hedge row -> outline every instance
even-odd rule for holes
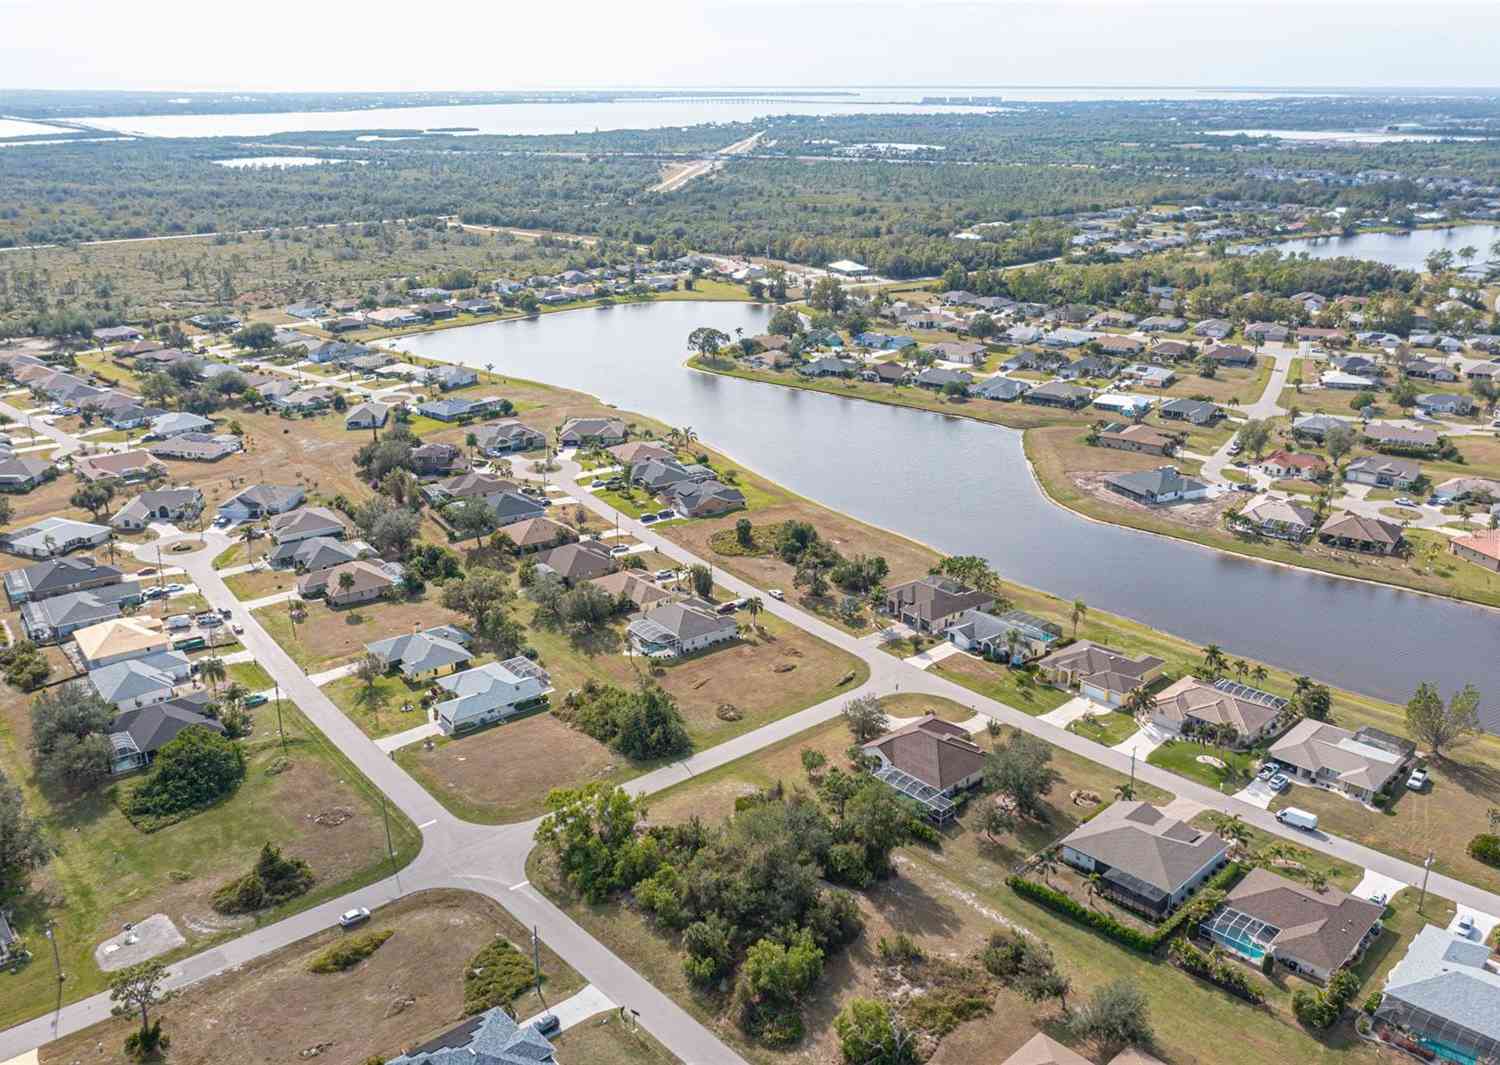
[[[1109,915],[1086,907],[1068,895],[1049,886],[1012,874],[1006,884],[1015,892],[1063,915],[1070,917],[1127,947],[1145,953],[1153,953],[1175,933],[1191,911],[1191,905],[1184,905],[1148,934],[1125,925]],[[1200,890],[1227,890],[1244,872],[1238,863],[1232,862],[1206,882]]]

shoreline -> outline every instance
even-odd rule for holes
[[[839,396],[836,392],[777,381],[694,365],[695,356],[683,363],[685,368],[696,372],[729,377],[755,384],[763,384],[795,390],[816,392],[848,400],[867,402],[900,409],[920,411],[942,417],[960,418],[1021,435],[1027,469],[1041,496],[1050,504],[1071,514],[1099,525],[1155,537],[1241,560],[1263,564],[1325,578],[1350,582],[1397,592],[1419,595],[1455,605],[1500,614],[1500,606],[1476,600],[1396,583],[1346,574],[1203,543],[1193,539],[1127,523],[1110,521],[1073,507],[1055,497],[1040,477],[1030,455],[1025,453],[1026,436],[1032,430],[1018,428],[958,411],[940,411],[921,406],[897,403],[861,395]],[[1048,594],[1044,589],[1031,589]]]

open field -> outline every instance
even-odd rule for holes
[[[179,823],[146,835],[130,824],[105,792],[71,801],[49,799],[36,785],[24,754],[29,730],[26,698],[7,693],[0,711],[0,764],[47,826],[61,851],[34,879],[35,890],[12,907],[19,932],[40,943],[43,923],[55,920],[65,973],[64,1002],[100,991],[106,983],[93,958],[94,947],[129,922],[164,912],[188,941],[179,953],[195,952],[261,921],[269,922],[391,873],[377,792],[291,705],[282,705],[289,750],[283,755],[277,732],[275,710],[269,704],[254,711],[255,733],[247,743],[247,778],[232,798]],[[268,841],[309,862],[318,880],[310,894],[255,918],[226,918],[214,913],[207,900],[214,889],[249,869],[261,847]],[[50,958],[38,950],[35,959],[17,972],[0,975],[0,1026],[38,1015],[54,1004],[56,983]],[[416,830],[394,810],[391,819],[399,866],[412,859],[421,844]]]
[[[426,720],[425,713],[417,709],[403,713],[403,706],[418,707],[426,684],[410,685],[400,675],[383,675],[377,679],[373,688],[367,689],[363,681],[353,675],[334,681],[323,688],[324,693],[371,738],[379,738],[411,728]]]
[[[345,973],[315,974],[308,970],[313,957],[348,934],[331,928],[230,972],[194,985],[162,1010],[164,1032],[171,1037],[170,1060],[178,1065],[295,1061],[320,1047],[316,1060],[355,1065],[374,1057],[380,1061],[437,1036],[464,1018],[464,964],[492,937],[503,936],[529,957],[530,933],[494,902],[466,892],[434,891],[415,894],[377,910],[365,929],[394,933],[374,954]],[[41,1065],[67,1065],[80,1060],[111,1064],[128,1062],[120,1047],[135,1021],[121,1019],[99,1024],[41,1048]],[[546,999],[554,1003],[583,987],[580,976],[544,945],[541,954]],[[631,1045],[608,1029],[598,1037],[578,1039],[579,1046]],[[517,1000],[511,1008],[523,1018],[541,1009],[533,990]],[[624,1065],[671,1061],[642,1051],[612,1059]]]

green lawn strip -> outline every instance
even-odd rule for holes
[[[1190,740],[1176,740],[1165,743],[1153,751],[1147,758],[1149,764],[1165,769],[1226,794],[1231,794],[1247,784],[1254,775],[1255,760],[1249,754],[1211,745],[1203,745]],[[1201,759],[1215,759],[1224,764],[1224,768]]]
[[[1140,727],[1136,720],[1128,714],[1116,710],[1104,714],[1090,715],[1076,720],[1067,726],[1068,731],[1106,746],[1115,746],[1132,736]]]
[[[261,608],[253,612],[253,616],[268,632],[299,667],[306,671],[314,665],[307,650],[295,637],[285,602]]]
[[[1312,884],[1321,876],[1328,883],[1345,891],[1351,891],[1363,878],[1364,871],[1362,867],[1249,826],[1241,824],[1247,836],[1246,849],[1257,862],[1290,879]],[[1213,831],[1221,815],[1204,811],[1193,818],[1192,825]]]
[[[275,681],[262,666],[255,662],[232,663],[226,667],[229,681],[241,684],[250,692],[257,692],[271,689]]]
[[[109,981],[92,960],[96,942],[119,929],[100,927],[106,916],[136,899],[169,895],[178,881],[212,877],[226,881],[244,869],[224,867],[222,855],[231,849],[243,852],[247,869],[260,845],[268,839],[282,843],[303,830],[303,811],[283,808],[274,798],[279,777],[265,771],[283,757],[272,712],[266,707],[256,713],[256,737],[247,743],[248,772],[245,781],[230,799],[162,830],[146,835],[129,824],[105,790],[62,807],[54,807],[33,787],[28,769],[11,757],[6,774],[26,792],[28,807],[42,818],[60,849],[40,876],[51,882],[47,896],[61,901],[49,910],[38,892],[11,904],[13,919],[32,944],[33,960],[19,969],[0,974],[0,1026],[10,1026],[55,1008],[57,986],[53,965],[40,930],[48,919],[55,920],[64,973],[63,1003],[71,1002],[103,990]],[[282,704],[291,760],[309,758],[324,762],[330,775],[350,788],[379,817],[379,792],[290,704]],[[335,882],[318,882],[308,894],[255,916],[253,926],[269,924],[392,874],[382,838],[378,855],[367,865]],[[396,868],[409,863],[421,847],[420,833],[397,809],[389,810]],[[191,942],[159,958],[167,964],[245,933],[240,925],[215,935],[200,935],[178,923]]]
[[[982,661],[961,654],[950,656],[929,667],[929,672],[959,684],[975,692],[1033,716],[1041,715],[1062,706],[1072,698],[1072,693],[1043,684],[1024,671]]]
[[[1355,1004],[1359,1004],[1371,993],[1382,989],[1388,973],[1406,953],[1412,939],[1429,923],[1445,928],[1455,917],[1457,908],[1453,902],[1429,893],[1423,903],[1420,891],[1414,887],[1409,887],[1397,893],[1388,903],[1382,921],[1383,931],[1353,968],[1363,983]]]
[[[377,679],[373,689],[368,689],[360,678],[352,676],[342,678],[323,687],[323,692],[370,737],[376,739],[403,731],[426,721],[426,713],[419,708],[423,687],[411,687],[400,676],[384,675]],[[418,708],[412,712],[403,712],[401,707],[409,704]]]

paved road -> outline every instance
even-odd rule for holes
[[[537,821],[494,827],[466,823],[453,816],[345,716],[235,598],[212,567],[212,559],[232,542],[223,532],[209,530],[203,549],[179,556],[179,563],[214,606],[229,606],[243,627],[242,643],[308,717],[421,830],[422,850],[411,864],[389,878],[176,963],[171,968],[170,987],[182,987],[247,962],[330,926],[338,913],[357,904],[374,907],[414,891],[436,888],[466,888],[492,897],[524,924],[537,927],[546,943],[611,1001],[639,1010],[641,1023],[679,1058],[694,1065],[743,1064],[744,1059],[526,883],[525,863],[533,846]],[[637,779],[629,786],[636,794],[650,794],[832,718],[851,695],[915,692],[948,698],[989,717],[1041,737],[1066,750],[1177,794],[1180,806],[1238,813],[1251,825],[1410,884],[1421,881],[1421,868],[1324,833],[1304,834],[1284,827],[1265,811],[1075,735],[884,653],[875,640],[858,638],[791,604],[764,597],[765,610],[866,661],[871,677],[857,689]],[[97,995],[0,1034],[0,1061],[108,1017],[107,996]],[[590,509],[679,563],[711,565],[649,527],[615,511],[576,484],[577,466],[564,462],[557,485]],[[1438,874],[1431,876],[1430,890],[1481,912],[1500,913],[1500,897]],[[763,591],[716,567],[715,581],[738,595],[761,595]],[[157,543],[141,547],[154,562]]]

